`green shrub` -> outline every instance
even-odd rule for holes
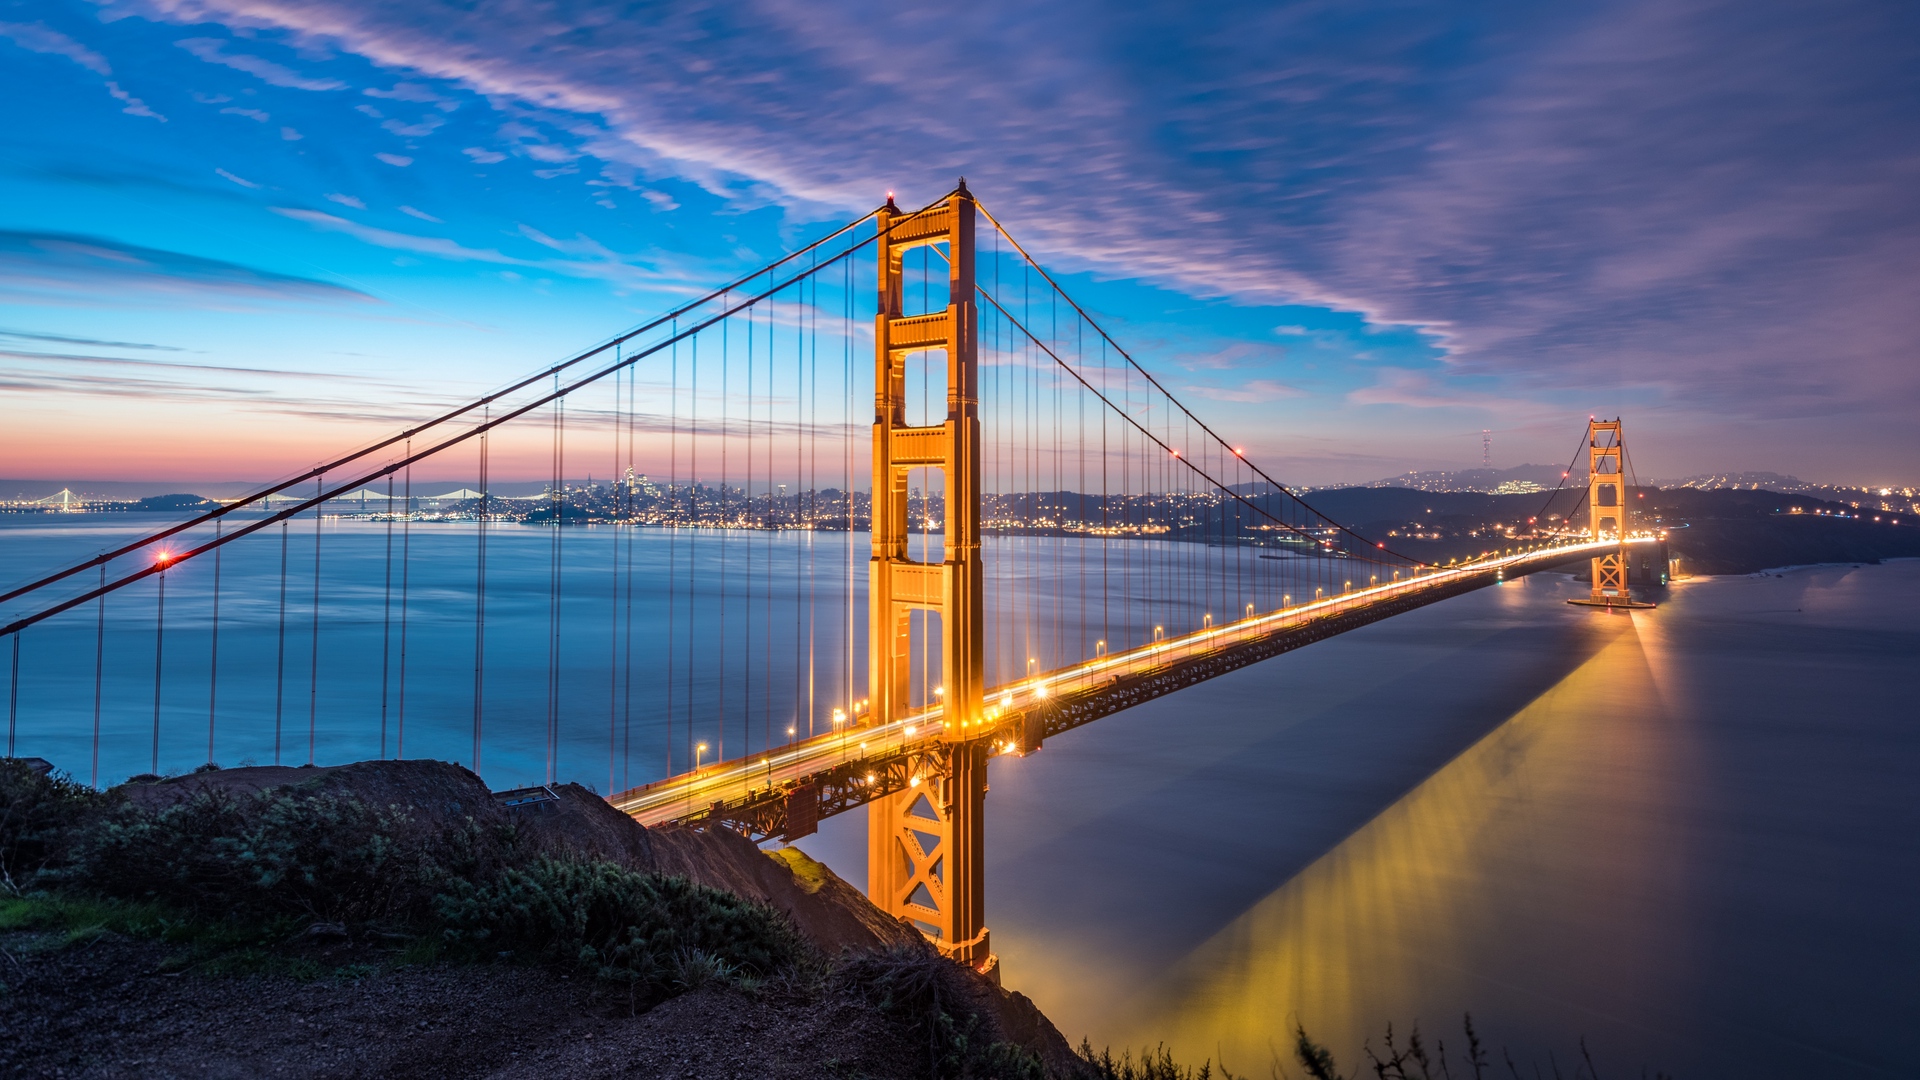
[[[0,759],[0,888],[15,892],[41,870],[64,859],[78,829],[109,803],[107,797],[56,773],[40,774],[18,759]]]
[[[436,903],[446,942],[476,951],[501,951],[568,965],[660,995],[710,982],[768,977],[794,965],[810,948],[780,914],[738,896],[676,878],[637,872],[606,862],[543,858],[523,868],[509,868],[484,882],[453,881]]]
[[[435,893],[449,880],[499,860],[501,842],[483,835],[470,821],[436,832],[416,828],[403,810],[380,810],[355,800],[320,794],[269,791],[239,796],[220,791],[202,791],[156,812],[122,803],[81,833],[69,863],[53,879],[119,897],[162,900],[199,915],[270,917],[296,914],[317,921],[406,923],[429,915]]]
[[[929,1076],[942,1080],[1044,1080],[1046,1073],[1038,1057],[1021,1046],[990,1040],[984,1019],[973,1006],[971,988],[963,969],[926,947],[915,945],[847,956],[836,973],[840,985],[901,1024],[926,1050]]]

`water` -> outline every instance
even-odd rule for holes
[[[833,711],[866,696],[868,534],[861,532],[621,529],[490,524],[486,531],[485,612],[476,606],[479,532],[472,521],[420,521],[406,527],[355,517],[304,518],[250,536],[166,572],[140,582],[33,627],[23,635],[14,746],[105,785],[145,771],[181,772],[204,763],[339,762],[401,753],[461,761],[501,788],[554,778],[612,791],[715,760],[831,729]],[[986,539],[987,679],[993,684],[1150,640],[1157,625],[1174,635],[1200,627],[1207,614],[1270,607],[1353,569],[1310,558],[1265,559],[1201,544],[1018,536]],[[161,514],[0,515],[0,579],[22,583],[173,523]],[[930,704],[938,682],[939,622],[915,615],[910,642],[925,662],[916,666],[909,700]],[[92,571],[48,590],[57,598],[75,594],[102,579]],[[177,552],[213,538],[205,528],[167,542]],[[556,629],[550,602],[557,555],[562,588]],[[143,565],[144,553],[115,562],[109,580]],[[0,622],[52,601],[37,597],[0,614]],[[914,557],[937,562],[938,550],[920,537]]]
[[[1567,1076],[1583,1036],[1604,1076],[1637,1076],[1643,1065],[1685,1077],[1916,1077],[1920,1068],[1907,1041],[1920,1010],[1920,791],[1920,711],[1920,561],[1872,567],[1799,569],[1780,577],[1694,580],[1670,590],[1657,610],[1610,615],[1563,604],[1579,586],[1545,575],[1448,601],[1266,662],[1054,739],[1032,758],[995,760],[988,803],[988,920],[1010,984],[1031,995],[1071,1038],[1116,1046],[1167,1043],[1192,1063],[1208,1057],[1261,1076],[1297,1021],[1354,1067],[1364,1040],[1415,1021],[1456,1048],[1461,1014],[1471,1010],[1483,1035],[1550,1076],[1550,1053]],[[864,825],[849,814],[808,845],[850,876],[860,873]]]
[[[1185,1060],[1210,1057],[1259,1076],[1298,1021],[1351,1066],[1388,1021],[1453,1039],[1463,1011],[1522,1064],[1568,1065],[1584,1036],[1605,1076],[1636,1075],[1642,1064],[1683,1076],[1920,1076],[1900,1040],[1919,1011],[1920,738],[1913,701],[1920,671],[1920,561],[1682,583],[1654,611],[1611,615],[1563,604],[1578,586],[1544,575],[1445,602],[1266,662],[1054,739],[1037,756],[995,759],[988,808],[988,917],[1009,984],[1031,995],[1071,1038],[1116,1046],[1166,1042]],[[318,679],[312,677],[304,602],[292,603],[286,683],[276,692],[278,542],[242,546],[226,565],[217,759],[270,761],[276,695],[285,757],[305,761],[310,708],[320,761],[378,753],[384,595],[382,527],[344,521],[326,525],[327,602]],[[609,685],[612,604],[610,530],[570,529],[561,775],[597,785],[658,775],[670,749],[658,676]],[[543,766],[549,530],[499,528],[490,543],[487,776],[497,787],[537,779]],[[408,755],[471,758],[471,526],[413,530],[414,654],[409,658]],[[86,777],[93,710],[93,616],[78,611],[65,631],[28,632],[18,746]],[[101,775],[110,780],[147,768],[152,717],[152,597],[109,601]],[[187,566],[171,585],[162,716],[162,768],[180,769],[205,759],[208,679],[205,570]],[[152,523],[118,515],[84,520],[0,519],[0,554],[14,579]],[[864,536],[758,535],[784,566],[844,567],[853,544],[852,594],[864,576]],[[802,844],[856,883],[864,882],[864,815],[835,818]],[[632,640],[643,660],[669,645],[664,597],[638,590]],[[635,547],[635,580],[656,584],[687,563],[655,532]],[[314,550],[295,531],[288,547],[296,599]],[[802,606],[776,586],[762,613],[793,626]],[[1034,646],[1084,635],[1043,611]],[[846,627],[817,627],[822,670]],[[773,655],[764,665],[790,680],[801,663]],[[630,759],[608,776],[609,736]],[[629,692],[635,703],[630,733],[618,711]]]

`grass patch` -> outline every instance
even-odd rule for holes
[[[365,965],[330,966],[288,953],[283,944],[302,927],[299,919],[281,918],[263,921],[216,920],[201,918],[164,903],[39,892],[20,896],[0,897],[0,932],[39,932],[42,936],[29,949],[43,951],[85,946],[115,936],[159,942],[182,947],[157,964],[158,972],[171,973],[193,969],[214,974],[281,974],[305,980],[343,972],[359,978],[373,969]]]

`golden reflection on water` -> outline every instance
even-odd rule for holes
[[[1684,903],[1685,853],[1665,821],[1679,780],[1692,773],[1673,719],[1686,714],[1655,625],[1657,613],[1594,614],[1584,630],[1601,638],[1590,659],[1191,953],[1172,976],[1126,1012],[1124,1044],[1167,1044],[1184,1060],[1206,1057],[1261,1075],[1297,1021],[1353,1067],[1364,1040],[1419,1018],[1430,1033],[1453,1035],[1464,1010],[1482,1018],[1538,1011],[1539,999],[1586,987],[1561,1010],[1573,1026],[1558,1041],[1563,1053],[1582,1034],[1613,1024],[1639,1025],[1662,992],[1658,972],[1686,959],[1684,943],[1673,939],[1672,905]]]

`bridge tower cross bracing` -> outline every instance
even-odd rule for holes
[[[869,803],[869,896],[877,906],[920,927],[947,955],[986,972],[995,968],[983,919],[983,800],[986,792],[984,602],[980,539],[978,351],[975,294],[975,204],[963,181],[949,199],[920,213],[904,214],[890,203],[878,215],[875,417],[873,429],[872,543],[869,576],[869,696],[861,724],[885,724],[908,715],[913,658],[910,624],[915,609],[938,617],[941,630],[939,681],[943,740],[939,766],[904,790]],[[909,477],[914,469],[940,470],[946,493],[941,563],[921,563],[909,557]],[[908,355],[937,351],[947,357],[947,412],[940,426],[907,425],[906,362]],[[946,309],[906,315],[902,255],[912,248],[944,244],[950,274]],[[933,672],[923,672],[924,685],[934,685]]]

